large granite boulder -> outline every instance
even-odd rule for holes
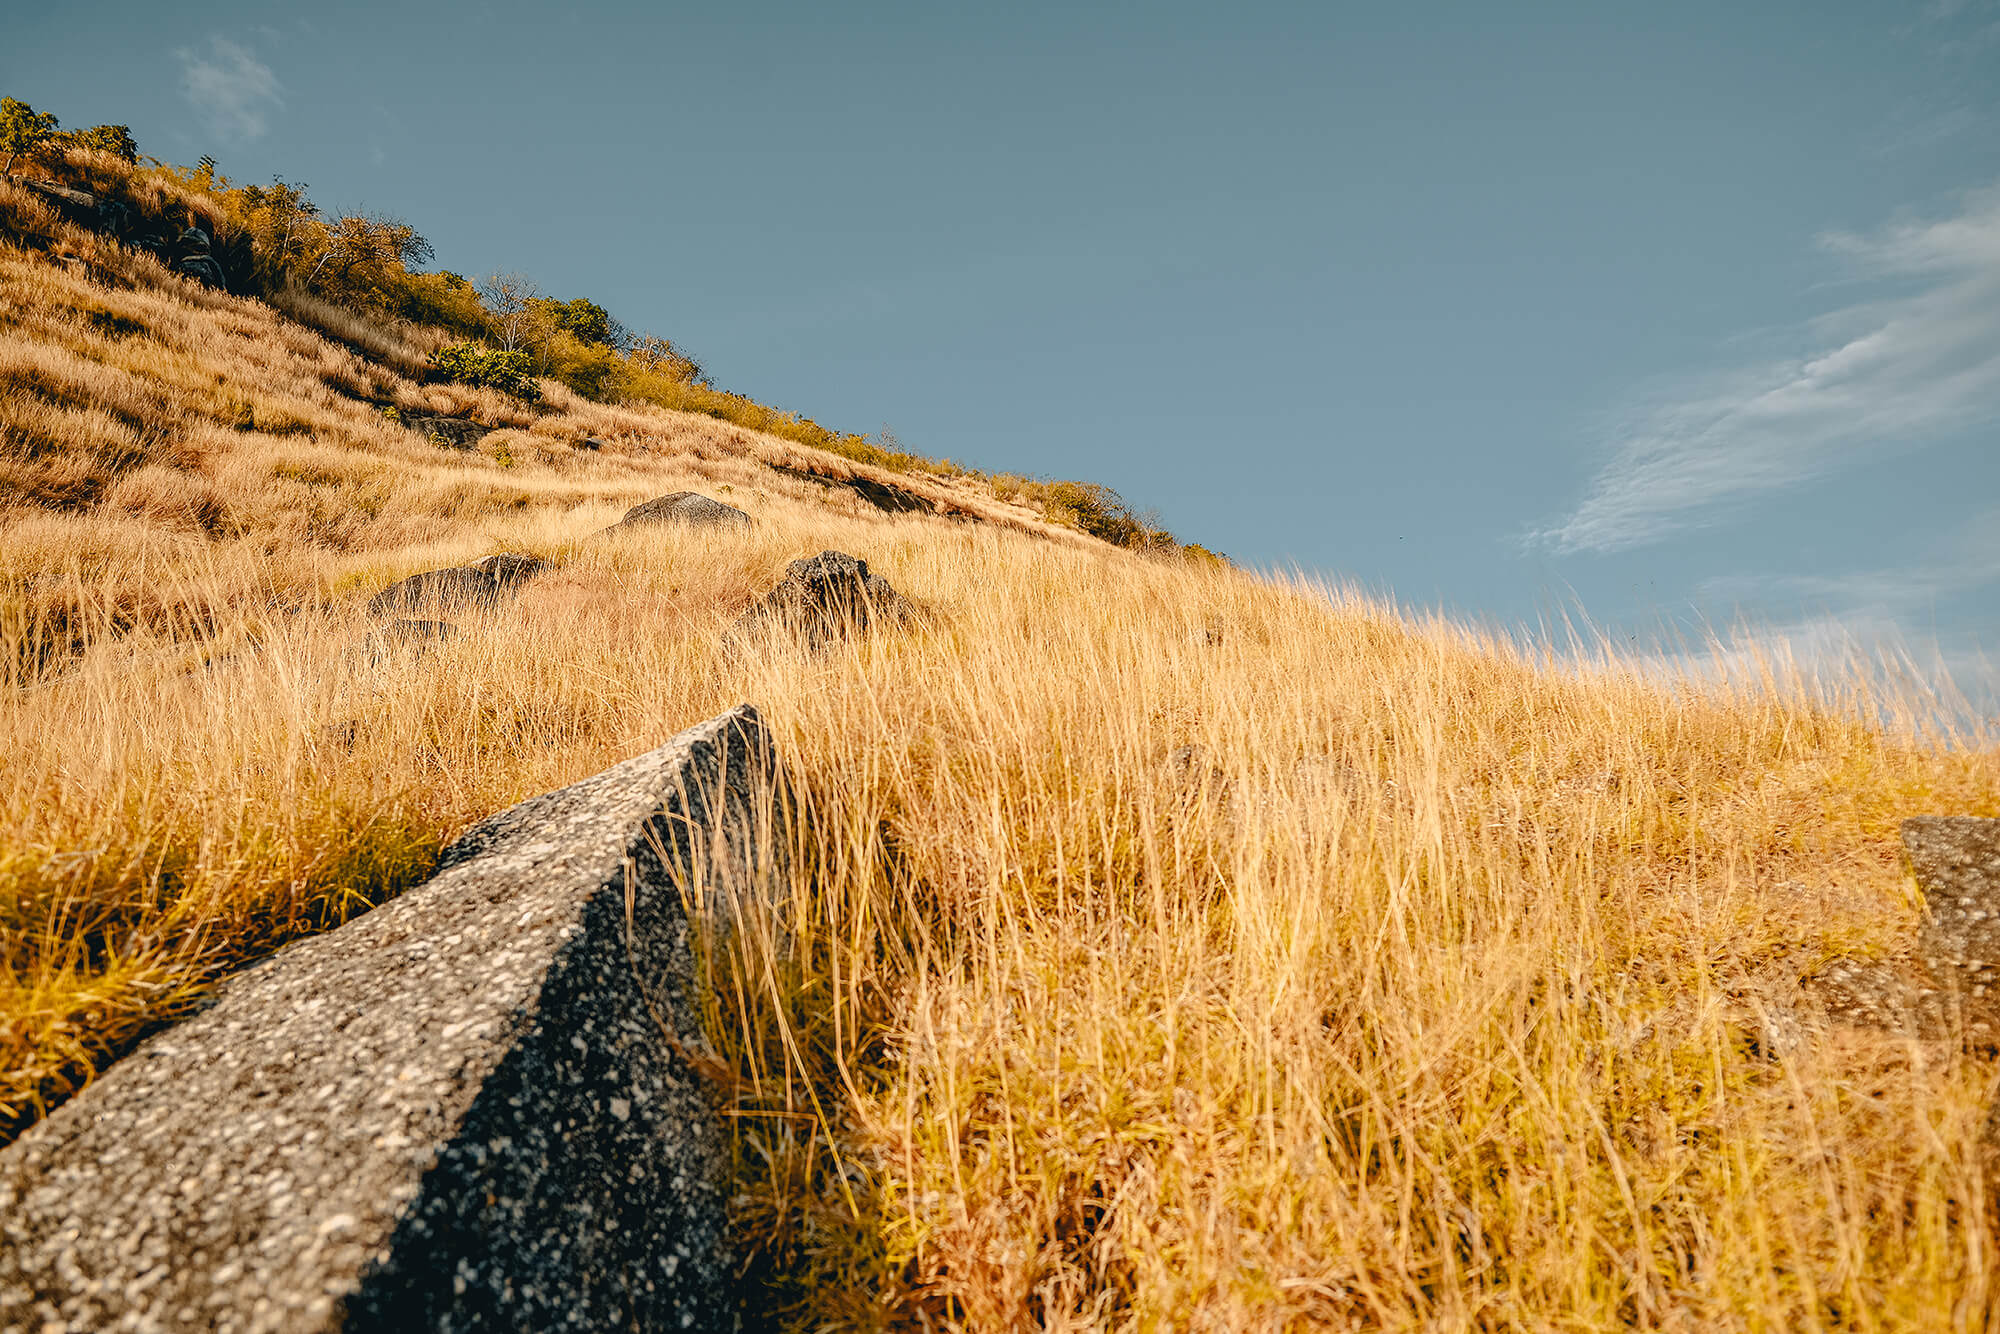
[[[466,568],[486,574],[492,578],[502,591],[540,575],[548,568],[547,562],[538,557],[523,553],[503,552],[486,556],[469,563]]]
[[[537,557],[516,553],[499,553],[464,566],[422,572],[392,584],[369,600],[368,611],[375,615],[488,608],[497,604],[502,594],[547,569],[547,563]]]
[[[843,552],[824,551],[813,557],[790,562],[782,581],[738,619],[731,632],[738,642],[777,630],[797,636],[816,651],[837,639],[857,636],[877,624],[907,624],[916,616],[916,608],[881,575],[871,572],[866,561]]]
[[[625,514],[619,523],[604,531],[609,533],[635,526],[663,523],[677,523],[695,526],[748,525],[752,520],[746,512],[694,492],[682,491],[662,496],[634,507]]]
[[[724,1239],[730,1145],[705,1074],[688,911],[754,892],[772,872],[774,761],[759,716],[747,705],[681,734],[659,749],[485,820],[448,849],[433,880],[327,934],[298,943],[225,983],[211,1008],[143,1045],[0,1155],[0,1330],[709,1330],[733,1325]]]

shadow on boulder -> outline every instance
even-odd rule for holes
[[[779,474],[834,490],[847,490],[873,507],[885,513],[940,513],[940,507],[934,502],[904,488],[856,475],[842,476],[819,472],[812,469],[774,463],[769,466]],[[949,517],[972,517],[968,515],[953,515]]]
[[[479,609],[496,606],[502,594],[547,569],[547,563],[537,557],[516,553],[499,553],[464,566],[422,572],[392,584],[370,599],[366,609],[373,615]]]

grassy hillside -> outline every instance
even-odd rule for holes
[[[541,402],[422,378],[445,333],[281,292],[290,310],[201,288],[143,255],[50,225],[0,246],[0,1046],[0,1118],[24,1125],[236,966],[420,880],[453,834],[500,806],[594,772],[746,698],[766,713],[802,789],[795,883],[708,962],[715,981],[708,1035],[738,1133],[737,1236],[761,1306],[796,1328],[1946,1329],[1992,1324],[1999,1221],[1978,1143],[1994,1066],[1952,1045],[1830,1023],[1800,984],[1837,960],[1906,950],[1919,906],[1899,863],[1894,822],[1919,811],[2000,814],[2000,756],[1991,737],[1917,737],[1934,701],[1855,683],[1834,699],[1779,672],[1728,686],[1551,659],[1351,594],[1111,546],[947,471],[868,470],[949,512],[887,514],[799,472],[842,473],[853,460],[703,413],[594,401],[549,378]],[[795,557],[831,546],[863,556],[935,615],[831,652],[724,653],[719,630]],[[366,650],[364,600],[397,576],[506,549],[544,555],[556,568],[424,656]],[[685,487],[748,509],[747,531],[653,529],[585,542],[634,502]],[[441,448],[382,408],[498,425],[471,453]],[[20,186],[0,186],[10,218],[43,206]]]

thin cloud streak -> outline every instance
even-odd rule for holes
[[[1850,305],[1811,322],[1801,331],[1816,353],[1754,369],[1636,413],[1615,435],[1612,456],[1577,509],[1560,523],[1529,533],[1528,542],[1564,554],[1619,551],[1658,541],[1676,532],[1713,523],[1733,504],[1817,477],[1866,456],[1914,448],[1951,431],[2000,418],[2000,189],[1973,195],[1960,215],[1942,221],[1899,225],[1868,236],[1833,234],[1820,238],[1821,247],[1849,262],[1857,279],[1901,282],[1916,289],[1898,296]]]
[[[219,35],[211,37],[205,49],[180,48],[174,53],[182,68],[183,92],[213,132],[238,140],[256,139],[267,132],[269,114],[283,105],[280,82],[271,69],[245,47]]]

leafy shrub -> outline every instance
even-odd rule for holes
[[[13,98],[0,98],[0,152],[7,154],[6,165],[1,170],[11,173],[16,158],[23,155],[33,155],[44,147],[56,135],[58,120],[53,114],[36,112],[30,105]]]
[[[603,401],[613,397],[626,373],[626,363],[613,348],[606,345],[586,342],[566,332],[559,332],[543,342],[538,350],[542,371],[587,398]]]
[[[432,355],[430,368],[438,378],[473,386],[493,388],[530,402],[539,400],[542,394],[532,375],[532,364],[528,353],[520,351],[509,352],[486,348],[472,342],[461,342],[447,346]]]
[[[602,306],[583,297],[564,302],[544,297],[532,297],[526,303],[539,319],[551,329],[567,333],[582,344],[622,350],[630,340],[630,335]]]
[[[17,157],[35,155],[49,149],[78,149],[109,154],[131,165],[138,162],[138,148],[128,126],[102,125],[83,130],[59,131],[57,117],[50,113],[37,112],[28,104],[9,97],[0,99],[0,151],[7,154],[5,172],[10,173]]]
[[[65,146],[109,154],[131,164],[137,164],[139,155],[136,142],[126,125],[100,125],[88,129],[64,132],[57,137]]]

